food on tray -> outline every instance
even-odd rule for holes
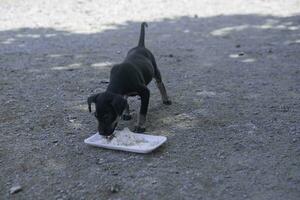
[[[104,142],[111,145],[122,146],[137,146],[142,145],[144,146],[148,144],[152,146],[153,144],[141,137],[137,137],[137,135],[132,133],[128,128],[123,129],[125,130],[120,131],[116,131],[113,136],[112,139],[107,139],[105,138],[103,142],[104,144]]]

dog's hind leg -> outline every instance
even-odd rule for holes
[[[154,77],[156,82],[156,86],[157,86],[160,92],[162,98],[163,104],[167,105],[171,105],[172,103],[167,94],[167,92],[161,77],[161,74],[157,66],[154,56],[151,53],[151,61],[154,68]]]
[[[171,105],[172,103],[167,94],[167,92],[163,82],[161,76],[160,72],[156,66],[155,74],[155,78],[154,76],[156,82],[156,86],[157,86],[160,92],[162,98],[163,104],[167,105]]]
[[[122,117],[123,120],[128,121],[132,119],[132,116],[130,114],[129,105],[128,102],[126,106],[123,114]],[[127,101],[128,97],[126,94],[124,97]]]
[[[161,81],[163,80],[157,79],[156,80],[156,84],[160,92],[162,98],[163,104],[167,105],[171,105],[172,103],[168,96],[163,82]]]

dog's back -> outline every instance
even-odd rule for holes
[[[114,66],[111,71],[110,80],[111,83],[117,82],[124,87],[122,93],[130,92],[136,88],[140,87],[142,85],[148,85],[151,81],[155,75],[154,57],[150,51],[145,47],[145,27],[147,27],[147,23],[143,22],[141,25],[141,30],[138,45],[130,50],[127,55],[123,62],[119,64]]]

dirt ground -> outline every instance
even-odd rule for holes
[[[300,0],[275,1],[263,0],[245,1],[241,0],[223,1],[218,0],[186,1],[158,0],[147,1],[87,0],[41,1],[0,0],[0,66],[1,70],[0,89],[1,94],[0,125],[0,199],[213,199],[297,200],[300,195]],[[145,155],[95,148],[85,145],[83,140],[96,132],[96,121],[87,109],[86,100],[89,95],[106,90],[111,65],[122,61],[128,50],[137,44],[141,21],[147,21],[149,26],[146,30],[146,45],[154,54],[173,104],[169,107],[162,104],[158,90],[154,83],[150,83],[151,96],[147,126],[147,130],[150,134],[167,136],[167,143],[152,153]],[[121,122],[117,128],[133,128],[139,104],[137,97],[129,100],[134,119],[129,122]],[[22,190],[10,195],[10,189],[19,185]]]

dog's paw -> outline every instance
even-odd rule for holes
[[[164,99],[163,104],[167,105],[171,105],[172,103],[172,101],[170,100],[165,100]]]
[[[138,126],[135,126],[133,132],[140,133],[144,133],[146,130],[146,128]]]
[[[124,114],[123,113],[122,118],[124,121],[128,121],[132,119],[132,117],[133,116]]]

